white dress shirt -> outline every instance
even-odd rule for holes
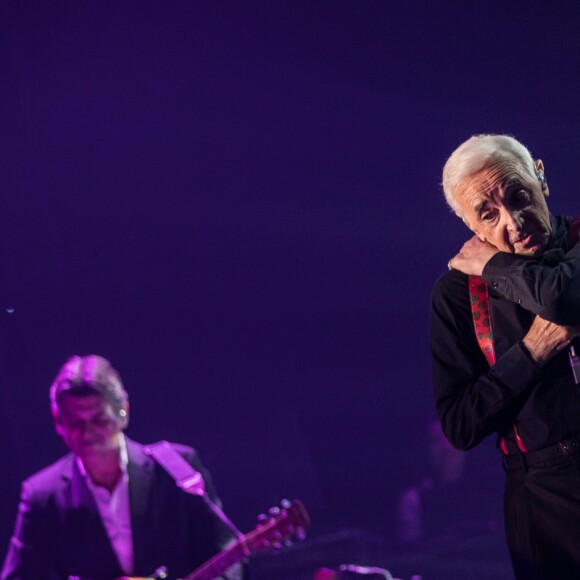
[[[95,484],[86,471],[81,459],[77,455],[76,459],[79,469],[94,497],[102,520],[111,542],[114,551],[125,574],[130,575],[133,571],[133,547],[129,492],[129,481],[127,468],[128,458],[125,440],[122,433],[120,433],[120,459],[121,477],[111,493],[106,489]]]

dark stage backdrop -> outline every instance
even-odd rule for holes
[[[425,472],[425,425],[432,413],[429,354],[427,345],[429,290],[469,232],[444,206],[439,186],[440,170],[450,151],[473,132],[512,132],[545,161],[553,211],[578,213],[580,103],[580,6],[577,2],[312,0],[265,1],[3,0],[0,4],[0,430],[2,445],[1,543],[5,546],[15,513],[20,480],[58,457],[65,449],[52,430],[47,392],[52,377],[70,354],[100,353],[111,359],[124,378],[133,405],[129,435],[145,443],[163,438],[194,444],[210,467],[231,516],[246,530],[259,512],[284,496],[302,497],[315,518],[314,533],[336,526],[356,526],[389,533],[395,496]],[[475,450],[469,461],[483,461],[487,451]]]

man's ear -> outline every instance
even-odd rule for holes
[[[63,436],[63,429],[58,417],[58,410],[55,408],[51,408],[51,412],[53,419],[53,423],[56,431],[59,436]]]
[[[534,162],[537,179],[540,181],[541,187],[545,197],[549,196],[549,191],[545,175],[543,160],[539,159]]]
[[[119,416],[118,421],[120,429],[123,430],[128,426],[129,416],[129,401],[124,401],[119,412]]]

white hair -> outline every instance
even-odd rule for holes
[[[531,176],[536,176],[536,170],[531,153],[524,145],[509,135],[482,134],[472,136],[457,148],[448,159],[443,169],[442,185],[447,203],[456,214],[461,215],[455,196],[457,188],[464,179],[478,173],[490,166],[498,163],[515,161]]]

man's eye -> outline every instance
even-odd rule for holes
[[[108,427],[111,422],[111,418],[107,416],[100,416],[98,417],[97,417],[92,420],[92,424],[98,427]]]
[[[481,214],[481,215],[480,219],[485,222],[490,222],[494,220],[496,216],[497,212],[495,211],[488,211]]]
[[[527,190],[518,190],[512,195],[511,200],[513,205],[520,207],[526,205],[529,201],[529,196]]]
[[[70,430],[79,431],[84,429],[90,426],[101,429],[109,427],[113,421],[112,418],[106,415],[102,415],[104,416],[99,416],[86,420],[74,418],[63,417],[62,421],[65,427],[66,427]]]

